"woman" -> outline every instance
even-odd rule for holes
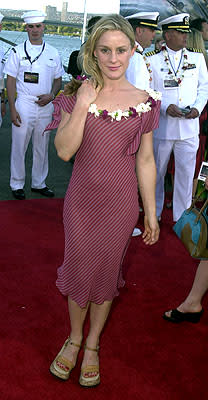
[[[197,269],[192,288],[187,297],[177,308],[165,312],[163,316],[164,319],[174,323],[179,323],[185,321],[194,323],[198,323],[203,313],[202,303],[203,295],[207,292],[208,288],[208,260],[201,260]],[[208,178],[207,176],[205,184],[206,189],[208,190]]]
[[[83,324],[89,308],[90,314],[90,328],[86,341],[79,382],[82,386],[91,387],[100,384],[98,349],[100,335],[110,310],[113,298],[118,295],[118,289],[124,285],[121,266],[133,230],[138,218],[139,209],[138,204],[136,170],[145,211],[143,240],[150,246],[158,240],[159,232],[155,209],[155,182],[156,172],[152,146],[152,129],[158,125],[160,101],[158,93],[151,91],[151,96],[146,92],[137,89],[126,80],[125,74],[130,58],[134,52],[134,34],[129,22],[119,15],[105,16],[96,23],[90,36],[85,45],[84,62],[84,70],[90,78],[82,81],[72,80],[65,90],[65,95],[61,95],[55,101],[54,127],[59,120],[59,109],[62,115],[55,139],[55,144],[58,154],[66,162],[76,153],[73,172],[65,199],[64,208],[65,248],[64,262],[58,270],[57,286],[63,295],[68,296],[68,301],[71,329],[70,336],[51,365],[50,372],[62,379],[68,379],[71,371],[75,364],[83,336]]]

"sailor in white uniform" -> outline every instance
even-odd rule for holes
[[[147,56],[149,68],[151,75],[151,85],[153,89],[162,92],[162,97],[160,121],[159,127],[154,133],[154,151],[157,170],[156,202],[157,206],[157,216],[160,219],[163,208],[164,200],[164,179],[167,169],[168,162],[172,151],[174,152],[175,164],[175,171],[173,195],[173,220],[177,222],[184,210],[191,206],[193,181],[197,151],[199,142],[199,116],[203,109],[207,101],[208,95],[208,74],[203,54],[199,50],[186,48],[186,42],[189,29],[189,14],[182,13],[168,18],[160,22],[166,43],[159,52],[150,52]]]
[[[159,12],[138,12],[138,13],[125,17],[129,22],[134,30],[135,38],[135,51],[134,55],[130,59],[129,65],[126,71],[126,77],[129,82],[136,87],[142,90],[147,90],[150,86],[150,75],[147,68],[145,60],[143,56],[143,52],[145,48],[150,46],[155,35],[157,29],[158,29],[157,25],[159,16]],[[131,236],[138,236],[141,234],[141,230],[139,228],[135,228]]]
[[[57,50],[53,47],[47,44],[43,39],[45,13],[41,11],[28,11],[23,16],[29,38],[23,43],[12,49],[5,65],[4,71],[7,75],[7,86],[8,98],[12,123],[11,175],[10,184],[13,194],[16,199],[25,199],[24,189],[25,179],[25,154],[30,140],[32,137],[33,153],[33,160],[31,190],[47,197],[53,197],[55,193],[46,186],[45,180],[48,174],[48,152],[49,134],[47,131],[43,136],[43,131],[50,121],[52,117],[53,107],[52,101],[61,88],[62,77],[64,70]],[[17,91],[17,100],[14,99]]]
[[[135,41],[136,49],[134,54],[131,58],[126,73],[126,77],[131,84],[140,89],[145,90],[149,88],[150,84],[150,78],[145,61],[144,62],[143,53],[144,49],[149,47],[153,40],[158,29],[158,25],[159,12],[140,12],[135,14],[125,17],[129,22],[134,30],[135,36]]]
[[[1,99],[0,114],[0,126],[1,128],[2,120],[2,116],[4,116],[6,112],[5,101],[4,95],[5,97],[4,88],[4,75],[3,71],[4,65],[4,52],[2,48],[0,48],[0,95]],[[0,32],[2,28],[2,27],[1,23],[4,16],[0,13]]]

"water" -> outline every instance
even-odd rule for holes
[[[62,60],[63,66],[68,66],[69,55],[70,55],[72,51],[79,49],[81,45],[81,41],[80,38],[67,36],[56,35],[44,34],[44,38],[47,43],[53,46],[58,50]],[[7,31],[1,30],[1,37],[9,40],[14,43],[19,44],[25,41],[28,37],[26,32],[11,31]],[[0,46],[3,48],[7,58],[12,47],[12,46],[0,40]],[[69,76],[70,75],[66,74],[61,78],[65,81],[69,81]]]

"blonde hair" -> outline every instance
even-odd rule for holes
[[[135,39],[134,32],[131,26],[127,20],[120,15],[116,14],[112,14],[103,17],[95,24],[89,37],[85,44],[84,49],[83,69],[88,77],[92,77],[96,87],[99,86],[103,87],[103,78],[94,53],[97,43],[100,38],[105,32],[110,31],[120,31],[126,35],[129,39],[132,50],[135,44]],[[68,95],[72,95],[76,93],[81,84],[80,82],[75,79],[71,79],[73,80],[65,87],[64,94]]]
[[[202,34],[200,31],[194,28],[192,28],[190,33],[188,35],[187,43],[187,47],[191,47],[192,48],[201,50],[205,58],[206,64],[208,68],[208,56],[206,51],[204,42]]]

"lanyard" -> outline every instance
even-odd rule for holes
[[[26,40],[24,43],[24,49],[26,56],[29,61],[31,65],[36,61],[37,61],[43,52],[45,47],[45,41],[43,44],[42,49],[39,55],[38,54],[32,62],[31,59],[31,58],[28,53],[26,49]]]
[[[177,74],[179,70],[182,60],[183,54],[183,52],[181,52],[181,56],[180,61],[178,67],[176,71],[175,70],[170,59],[169,54],[168,52],[168,56],[169,62],[173,71],[175,76],[177,76]]]

